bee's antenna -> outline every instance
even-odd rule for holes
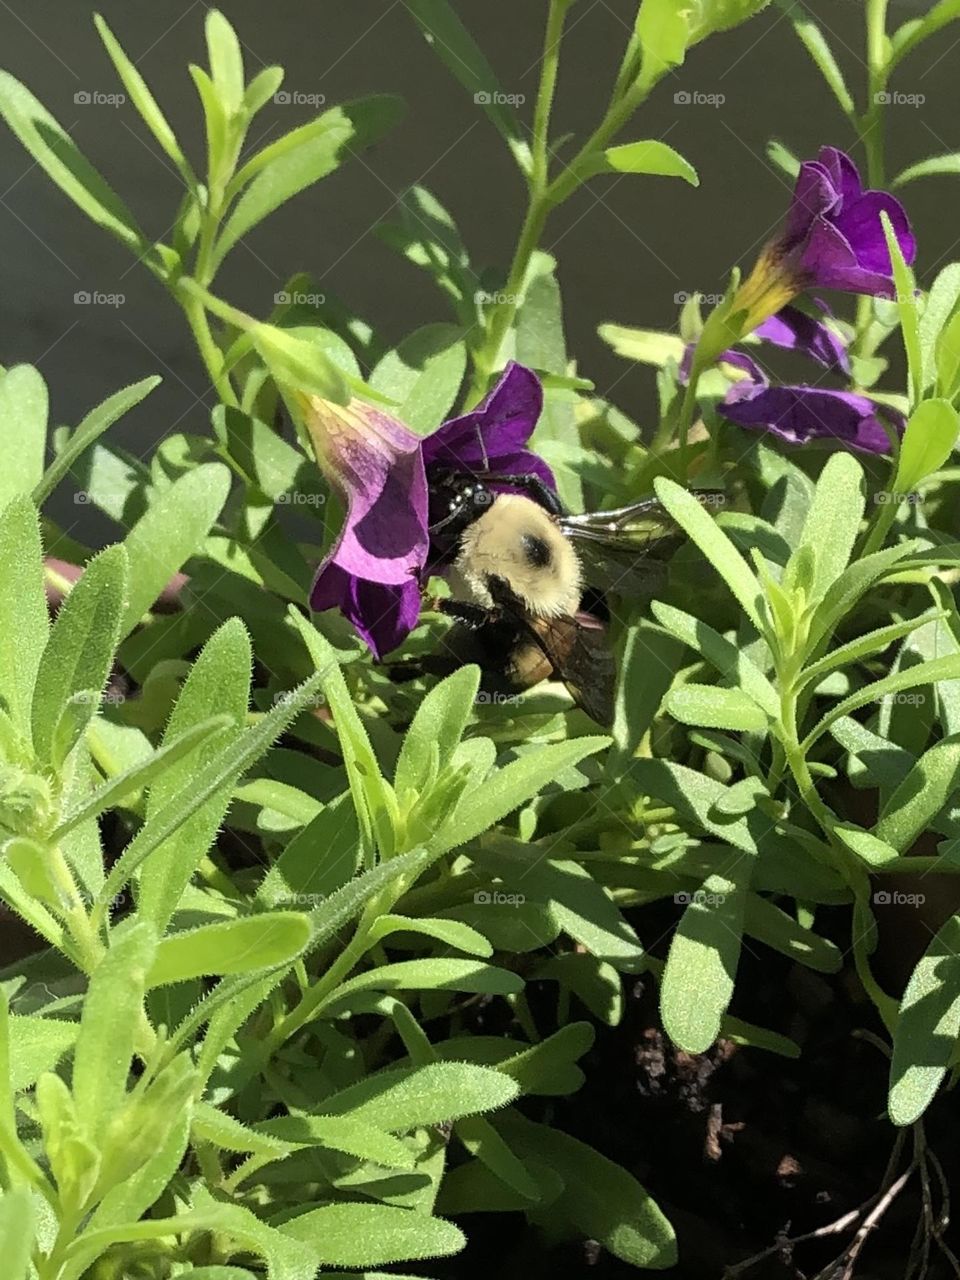
[[[478,425],[475,428],[478,442],[483,460],[483,470],[485,473],[490,471],[489,460],[485,447],[482,433]]]

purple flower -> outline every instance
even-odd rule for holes
[[[827,368],[837,367],[845,373],[850,369],[846,348],[842,339],[824,323],[793,306],[785,306],[776,314],[763,321],[755,330],[756,337],[782,348],[802,352]]]
[[[859,294],[881,294],[893,292],[892,267],[880,217],[881,212],[886,212],[906,263],[913,263],[917,246],[903,206],[887,192],[864,190],[858,171],[851,158],[837,148],[822,147],[816,160],[802,163],[783,229],[765,247],[750,275],[739,288],[733,309],[746,312],[741,331],[745,334],[755,329],[764,319],[776,313],[796,295],[810,288],[834,289]]]
[[[510,489],[510,477],[533,474],[554,487],[553,475],[544,462],[525,447],[542,409],[542,388],[534,373],[512,362],[486,400],[476,409],[439,427],[424,440],[384,412],[356,399],[343,407],[312,396],[304,401],[306,424],[320,467],[346,503],[345,521],[337,541],[318,571],[310,595],[311,608],[317,612],[336,607],[347,617],[378,659],[401,643],[417,623],[430,551],[428,524],[428,485],[432,474],[447,471],[503,477],[492,488]]]
[[[770,431],[791,444],[803,444],[815,439],[834,439],[855,450],[880,454],[890,453],[890,439],[882,424],[881,407],[867,397],[855,393],[803,385],[785,386],[768,386],[765,381],[749,378],[732,386],[718,411],[722,416],[743,427]],[[882,406],[883,417],[901,435],[905,426],[904,416],[892,408]]]
[[[496,386],[478,408],[445,423],[423,442],[423,457],[428,473],[433,469],[510,476],[534,475],[555,489],[554,477],[545,462],[526,447],[542,411],[543,393],[539,379],[532,371],[511,361]]]

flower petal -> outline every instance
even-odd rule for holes
[[[500,380],[480,406],[468,413],[445,423],[422,442],[425,466],[475,473],[534,474],[555,488],[552,472],[545,463],[525,447],[538,421],[543,406],[543,391],[539,380],[533,371],[512,361],[505,370]]]
[[[793,306],[787,306],[763,322],[755,331],[756,337],[782,348],[802,352],[827,368],[838,367],[845,372],[849,372],[849,362],[845,345],[840,336],[820,321]]]
[[[418,621],[421,602],[419,582],[411,576],[404,584],[382,584],[369,581],[351,574],[334,562],[328,562],[319,572],[311,592],[310,604],[315,613],[337,607],[351,623],[378,660],[400,645]]]
[[[817,438],[836,439],[857,450],[881,454],[890,453],[890,442],[881,422],[878,405],[866,397],[852,393],[805,386],[759,386],[742,383],[733,386],[718,411],[732,422],[745,427],[770,431],[789,443],[802,444]],[[884,407],[883,413],[899,433],[904,430],[904,418],[897,411]]]

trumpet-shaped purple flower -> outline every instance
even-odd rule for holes
[[[311,608],[317,612],[336,607],[347,617],[378,659],[398,646],[416,624],[420,609],[421,589],[429,560],[428,487],[432,473],[444,471],[499,476],[490,487],[509,489],[512,476],[535,475],[553,488],[553,476],[546,464],[526,447],[542,409],[542,389],[535,373],[512,362],[484,402],[475,410],[443,424],[424,440],[382,411],[357,400],[344,407],[314,397],[306,401],[305,421],[321,468],[345,501],[346,516],[339,538],[318,571],[310,595]]]
[[[783,229],[766,245],[750,275],[739,290],[733,307],[746,312],[741,333],[749,333],[803,290],[819,288],[874,295],[893,292],[892,267],[880,215],[886,212],[906,263],[913,263],[917,245],[904,209],[892,195],[882,191],[864,190],[857,168],[848,155],[833,147],[822,147],[816,160],[802,163]]]
[[[718,412],[731,421],[744,427],[772,432],[788,443],[803,444],[815,439],[834,439],[855,450],[880,454],[890,453],[890,439],[882,424],[884,419],[901,435],[906,424],[903,415],[888,406],[879,407],[875,402],[860,394],[805,385],[769,386],[764,379],[747,378],[731,387]]]

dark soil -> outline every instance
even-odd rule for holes
[[[796,1061],[724,1041],[697,1057],[674,1049],[661,1029],[655,980],[626,978],[626,1011],[618,1028],[599,1028],[595,1047],[581,1063],[588,1080],[579,1094],[553,1103],[552,1123],[628,1168],[654,1196],[677,1230],[680,1261],[664,1280],[722,1280],[730,1271],[740,1280],[870,1280],[906,1280],[923,1272],[910,1270],[915,1234],[924,1214],[923,1182],[916,1171],[880,1217],[849,1273],[841,1256],[880,1192],[899,1132],[884,1118],[889,1064],[878,1041],[882,1030],[850,967],[834,977],[812,973],[757,944],[747,943],[741,957],[733,1014],[791,1037],[803,1050]],[[433,1269],[437,1275],[464,1280],[490,1275],[527,1280],[566,1275],[609,1280],[642,1275],[592,1242],[550,1247],[518,1215],[476,1216],[462,1223],[471,1241],[465,1254]],[[941,1163],[948,1187],[960,1187],[960,1128],[954,1094],[941,1094],[924,1119],[927,1145]],[[633,919],[642,937],[654,937],[671,922],[667,907],[638,910]],[[833,1224],[863,1205],[867,1208],[843,1230],[792,1246],[787,1241]],[[960,1276],[931,1240],[927,1280]],[[899,1158],[888,1182],[907,1170],[915,1152],[913,1130],[902,1135]],[[935,1218],[945,1205],[935,1169],[930,1170],[930,1200]],[[942,1237],[954,1252],[960,1251],[960,1232],[948,1226]],[[838,909],[833,922],[839,943],[850,916]],[[770,1248],[770,1255],[741,1270],[736,1266]],[[902,937],[886,940],[902,950]]]

